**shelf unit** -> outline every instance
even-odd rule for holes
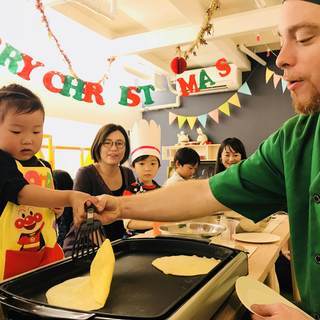
[[[166,160],[173,161],[176,151],[181,148],[184,147],[192,148],[193,149],[199,154],[201,162],[212,162],[216,161],[217,155],[218,150],[220,146],[220,144],[213,144],[201,145],[192,144],[188,145],[184,145],[164,146],[162,148],[162,160]]]

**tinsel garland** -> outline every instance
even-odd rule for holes
[[[210,5],[206,12],[206,15],[201,28],[198,34],[196,39],[195,39],[187,50],[182,50],[180,46],[177,47],[178,54],[183,57],[187,60],[190,56],[190,54],[196,56],[197,54],[196,50],[202,45],[207,45],[207,41],[204,39],[205,34],[210,35],[213,33],[213,25],[211,22],[212,17],[214,13],[220,6],[219,0],[211,0]]]
[[[72,76],[77,79],[79,78],[75,72],[72,66],[71,60],[70,59],[64,51],[61,46],[60,42],[52,31],[46,14],[44,8],[44,6],[42,0],[36,0],[36,9],[40,12],[42,20],[43,24],[44,23],[48,33],[49,37],[49,38],[53,38],[59,51],[63,57],[64,60],[68,66],[69,71]],[[105,81],[108,77],[108,76],[110,69],[111,64],[115,61],[116,57],[113,56],[107,59],[108,65],[108,70],[101,78],[98,82],[100,84]]]

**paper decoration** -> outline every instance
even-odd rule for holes
[[[266,68],[266,75],[265,73],[266,80],[266,82],[267,84],[274,73],[273,71],[268,68]]]
[[[281,78],[282,92],[283,94],[287,88],[287,81],[282,78]]]
[[[273,75],[273,80],[274,88],[276,88],[278,84],[281,79],[281,76],[276,74]]]
[[[237,93],[233,95],[228,101],[229,103],[234,105],[240,108],[241,108],[241,107],[240,103],[239,98]]]
[[[169,125],[171,125],[177,117],[177,115],[171,112],[169,112]]]
[[[219,111],[228,116],[231,116],[230,105],[237,106],[235,107],[241,108],[241,105],[238,94],[251,95],[252,94],[247,82],[245,82],[234,95],[231,96],[228,100],[223,103],[218,107],[210,111],[206,114],[201,115],[196,117],[203,127],[206,127],[206,123],[208,115],[215,123],[219,124]],[[273,85],[275,89],[280,81],[283,94],[287,88],[287,81],[284,80],[282,76],[277,74],[273,71],[266,66],[265,75],[265,82],[268,83],[273,76]],[[195,122],[195,116],[190,117],[186,116],[186,119],[191,129],[193,129]],[[174,121],[176,117],[185,117],[183,116],[179,116],[174,114],[170,112],[169,115],[169,124],[171,125]],[[179,125],[180,129],[185,122],[185,121],[180,120]]]
[[[187,117],[187,121],[189,125],[191,130],[192,130],[194,126],[197,119],[197,117],[195,116],[190,116],[192,117]]]
[[[198,116],[198,119],[201,124],[205,129],[206,125],[207,119],[207,114],[203,114],[203,115]]]
[[[225,103],[218,108],[220,111],[229,116],[230,116],[230,112],[229,105],[227,102]]]
[[[170,66],[172,71],[176,74],[180,74],[184,72],[185,71],[187,67],[187,63],[185,59],[182,57],[175,57],[171,62]]]
[[[218,125],[219,123],[219,113],[217,108],[216,110],[214,110],[208,113],[210,114],[208,114]]]
[[[60,94],[67,97],[71,97],[79,101],[89,102],[89,103],[93,102],[93,97],[95,98],[95,102],[100,105],[105,105],[101,94],[103,90],[102,86],[98,83],[95,83],[82,80],[69,75],[63,75],[62,73],[55,71],[47,71],[42,74],[42,81],[45,88],[52,93]],[[26,80],[30,80],[33,75],[41,70],[43,72],[44,68],[44,64],[38,61],[36,61],[31,57],[26,54],[22,53],[9,44],[5,43],[4,48],[0,53],[0,66],[8,68],[8,71]]]
[[[249,87],[246,81],[244,84],[243,82],[243,84],[238,91],[238,93],[241,93],[247,95],[252,95]]]
[[[266,67],[265,74],[265,78],[266,84],[273,76],[273,85],[275,89],[280,81],[281,79],[281,85],[282,93],[284,93],[286,91],[287,87],[287,83],[283,78],[282,76],[277,74],[273,71]]]
[[[178,116],[178,124],[179,128],[181,128],[185,122],[187,118],[186,116]]]
[[[180,129],[186,121],[189,125],[190,129],[192,130],[195,124],[197,119],[205,129],[206,125],[208,116],[212,119],[219,125],[219,111],[228,116],[232,115],[231,114],[230,109],[230,104],[236,107],[241,108],[241,106],[238,94],[240,92],[240,89],[245,93],[242,94],[251,95],[250,89],[247,83],[244,83],[241,87],[238,92],[232,95],[228,100],[223,103],[218,107],[210,111],[206,114],[204,114],[197,116],[189,116],[177,115],[169,111],[169,125],[172,125],[176,118],[178,118],[178,125]]]

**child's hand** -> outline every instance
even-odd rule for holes
[[[79,227],[82,222],[86,219],[85,204],[85,203],[90,204],[94,204],[98,209],[99,211],[99,205],[98,207],[99,202],[97,198],[88,194],[78,191],[71,191],[70,194],[70,202],[72,206],[73,210],[73,215],[74,223],[76,227]]]
[[[52,208],[52,209],[54,212],[56,216],[56,218],[58,218],[63,214],[64,208],[65,207],[55,207],[57,208]]]

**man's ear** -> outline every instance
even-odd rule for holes
[[[175,163],[175,168],[178,168],[180,165],[181,167],[181,165],[177,159]]]

